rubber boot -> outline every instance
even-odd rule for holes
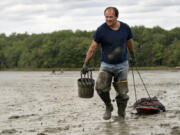
[[[116,101],[118,109],[118,113],[119,119],[124,120],[125,119],[126,111],[126,110],[128,99],[123,99],[120,97],[116,97]]]
[[[117,93],[116,100],[117,105],[118,109],[118,113],[119,119],[125,119],[125,116],[126,112],[125,112],[127,105],[128,99],[129,101],[129,96],[127,95],[128,91],[128,85],[126,80],[124,81],[114,82],[113,85]]]
[[[112,106],[109,92],[102,92],[99,94],[98,92],[98,94],[105,104],[106,108],[105,112],[103,116],[103,119],[106,120],[110,119],[111,117],[111,113],[113,110],[113,104]]]

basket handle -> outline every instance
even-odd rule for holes
[[[92,73],[93,69],[89,69],[87,73],[86,74],[82,74],[82,72],[80,72],[81,74],[80,73],[81,79],[86,77],[87,74],[87,78],[92,79],[93,79]]]

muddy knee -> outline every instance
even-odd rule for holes
[[[111,87],[112,75],[108,72],[104,71],[100,71],[100,72],[96,81],[96,86],[95,87],[98,93],[104,92],[108,92],[109,91]]]
[[[116,97],[121,99],[124,100],[128,100],[129,98],[129,96],[127,94],[129,90],[128,89],[128,81],[126,80],[120,80],[122,81],[114,82],[113,81],[113,85],[117,93],[117,96]]]

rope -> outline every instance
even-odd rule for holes
[[[134,70],[132,65],[132,71],[133,83],[135,96],[136,103],[137,101],[137,95],[136,92],[137,94],[136,89],[135,81],[134,74]]]
[[[150,99],[151,99],[150,95],[144,82],[139,71],[138,70],[136,66],[136,70],[141,80],[146,91]]]
[[[135,66],[137,72],[144,87],[151,101],[151,98],[146,86],[144,82],[138,69],[137,70],[137,66]],[[132,70],[133,82],[135,94],[135,98],[137,102],[137,93],[135,84],[134,73],[134,68],[133,70],[134,67],[132,65]]]

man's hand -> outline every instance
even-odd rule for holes
[[[135,58],[130,58],[130,60],[129,60],[132,65],[132,66],[136,65],[136,61]]]
[[[134,53],[135,52],[131,52],[130,54],[131,56],[130,60],[129,60],[132,65],[132,66],[136,65],[136,59]]]
[[[88,71],[88,67],[86,61],[83,65],[81,72],[82,74],[86,74]]]

